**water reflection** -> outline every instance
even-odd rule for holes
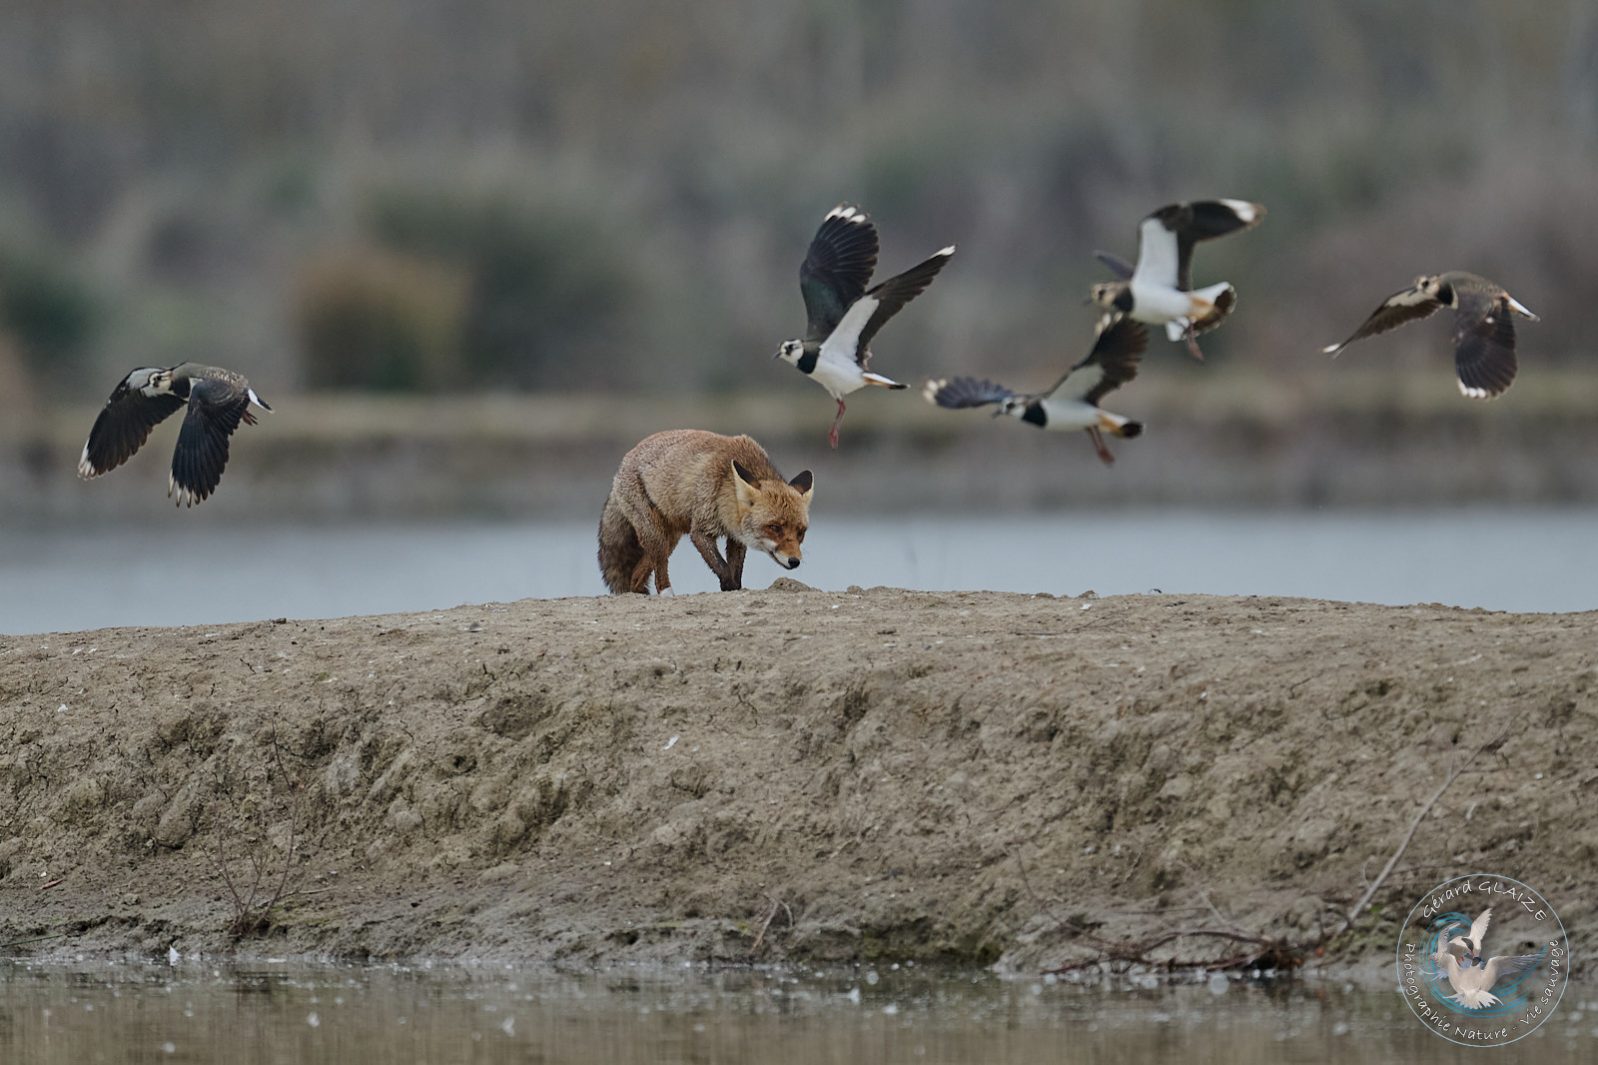
[[[98,1062],[228,1062],[232,1065],[407,1062],[683,1063],[1030,1062],[1064,1061],[1230,1063],[1369,1061],[1441,1062],[1458,1060],[1459,1049],[1423,1031],[1393,993],[1311,983],[1277,987],[1200,980],[1178,986],[1128,987],[891,969],[801,973],[711,972],[699,968],[574,974],[510,970],[326,967],[263,964],[227,969],[185,962],[174,968],[133,963],[74,968],[0,962],[0,1061],[58,1065]],[[1591,1061],[1598,1039],[1592,1008],[1576,994],[1550,1023],[1520,1044],[1492,1052],[1495,1061]]]

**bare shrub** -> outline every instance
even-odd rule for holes
[[[351,248],[321,255],[304,267],[295,296],[294,314],[306,382],[314,387],[407,390],[446,388],[458,383],[466,289],[465,276],[446,264],[384,250]]]

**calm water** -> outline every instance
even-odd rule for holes
[[[1305,596],[1390,603],[1434,602],[1508,610],[1565,611],[1598,609],[1598,510],[1485,509],[1460,511],[1342,513],[1145,511],[980,518],[831,519],[819,512],[803,566],[792,575],[817,587],[842,590],[850,585],[1114,594],[1152,591]],[[204,624],[278,617],[321,617],[445,608],[465,603],[599,594],[592,522],[346,526],[244,527],[177,514],[169,526],[0,532],[0,632],[20,633],[130,625]],[[713,591],[711,574],[685,539],[672,562],[678,593]],[[782,572],[765,557],[751,557],[745,583],[762,588]]]
[[[928,977],[906,970],[802,975],[688,970],[568,976],[519,972],[263,965],[222,971],[203,965],[121,965],[75,968],[0,963],[0,1061],[47,1065],[86,1065],[98,1062],[227,1062],[231,1065],[499,1062],[580,1063],[792,1063],[1057,1063],[1062,1061],[1223,1063],[1454,1062],[1470,1054],[1424,1031],[1394,992],[1307,985],[1267,988],[1222,980],[1134,990],[975,975]],[[1598,1055],[1598,1005],[1569,994],[1559,1013],[1533,1035],[1508,1048],[1479,1051],[1496,1062],[1588,1062]]]

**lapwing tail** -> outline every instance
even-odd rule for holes
[[[908,386],[881,375],[871,372],[864,372],[863,376],[867,384],[891,390],[905,390]]]
[[[1101,410],[1099,414],[1099,428],[1118,437],[1127,438],[1134,438],[1142,434],[1143,428],[1142,423],[1126,417]]]

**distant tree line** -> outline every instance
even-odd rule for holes
[[[936,289],[884,339],[900,372],[1052,366],[1081,352],[1093,320],[1080,295],[1097,275],[1093,247],[1132,254],[1136,219],[1168,199],[1221,194],[1261,199],[1272,213],[1260,230],[1202,253],[1199,274],[1239,285],[1239,315],[1209,345],[1215,363],[1286,375],[1416,273],[1460,267],[1503,279],[1545,318],[1522,343],[1528,361],[1581,357],[1597,286],[1598,7],[1589,0],[1290,3],[1254,0],[814,2],[795,4],[378,0],[113,4],[19,0],[8,6],[0,54],[0,372],[63,376],[87,397],[129,365],[201,358],[239,366],[279,388],[735,388],[771,381],[766,355],[803,325],[796,270],[813,226],[835,201],[860,201],[883,229],[882,270],[901,268],[949,241],[961,249]],[[1444,346],[1419,330],[1369,358],[1435,359]]]

